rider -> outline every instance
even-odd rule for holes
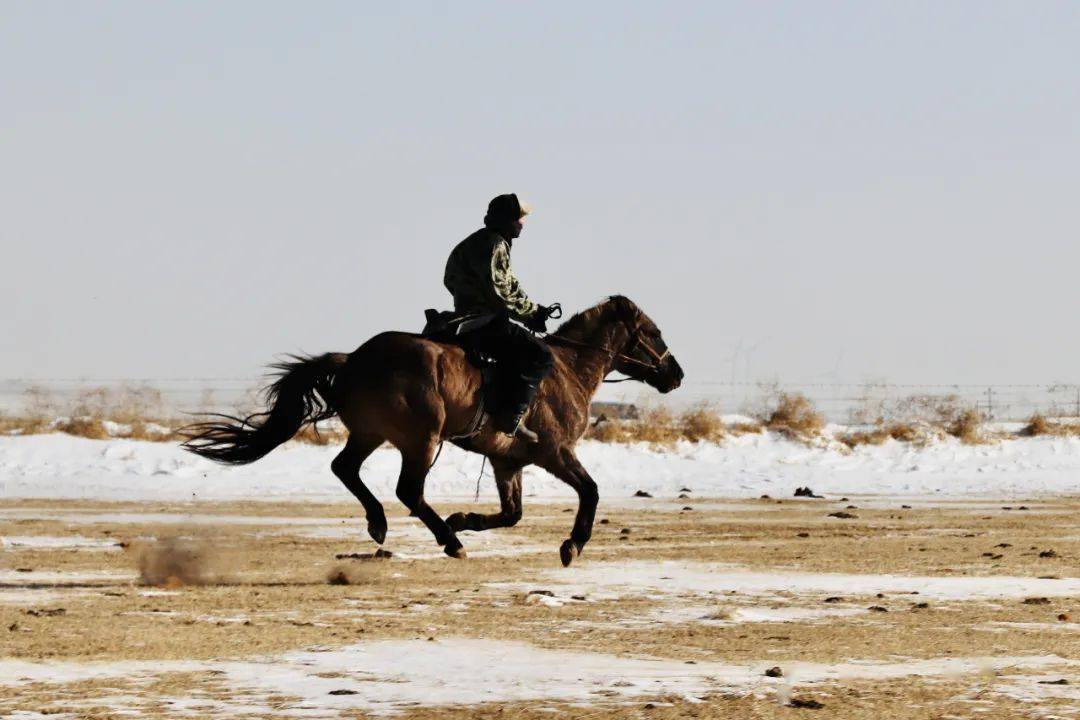
[[[456,314],[467,317],[461,326],[472,348],[496,360],[497,375],[494,406],[491,410],[493,426],[499,431],[534,443],[538,437],[522,423],[540,383],[552,370],[554,362],[551,350],[528,330],[538,333],[546,332],[546,322],[555,306],[546,307],[530,301],[510,268],[510,252],[513,241],[521,234],[524,218],[532,209],[514,194],[504,194],[493,199],[489,204],[483,227],[459,243],[450,254],[444,274],[444,284],[453,296]],[[511,321],[523,322],[527,330]]]

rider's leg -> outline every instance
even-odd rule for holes
[[[540,383],[552,370],[554,366],[553,356],[547,345],[523,328],[513,325],[508,333],[508,344],[513,348],[512,369],[506,389],[505,414],[497,419],[496,428],[509,434],[518,433],[533,442],[537,439],[535,433],[522,426],[522,421],[537,393]]]
[[[515,324],[503,315],[468,334],[468,340],[474,348],[496,360],[496,377],[494,386],[488,396],[491,400],[488,407],[495,429],[510,435],[517,433],[526,436],[531,441],[535,441],[535,434],[521,426],[521,420],[533,401],[540,383],[551,371],[554,365],[552,353],[545,343],[524,328]]]

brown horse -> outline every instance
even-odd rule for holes
[[[431,531],[448,556],[463,558],[466,554],[455,532],[513,526],[522,516],[522,468],[533,463],[574,488],[580,502],[572,531],[559,550],[563,565],[570,564],[590,538],[598,499],[597,485],[576,457],[574,446],[587,429],[591,399],[607,375],[616,370],[666,393],[678,387],[684,373],[666,346],[656,325],[629,299],[617,295],[567,320],[547,338],[555,358],[555,370],[543,383],[525,424],[541,438],[536,445],[497,432],[485,425],[472,437],[457,438],[475,419],[481,395],[481,373],[470,364],[462,348],[402,332],[386,332],[373,337],[351,354],[330,353],[276,365],[281,374],[266,392],[269,411],[244,418],[224,417],[226,421],[202,423],[187,428],[186,449],[222,463],[245,464],[257,460],[293,436],[302,426],[338,415],[350,433],[347,443],[330,468],[365,508],[369,534],[378,544],[384,542],[388,525],[383,507],[361,480],[358,472],[365,459],[386,440],[399,450],[403,460],[395,494]],[[441,441],[446,440],[488,457],[493,467],[502,509],[496,514],[456,513],[444,520],[424,500],[424,483]]]

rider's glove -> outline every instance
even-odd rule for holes
[[[525,322],[526,327],[536,333],[547,333],[546,324],[547,319],[551,314],[551,309],[542,305],[538,305],[535,311]]]

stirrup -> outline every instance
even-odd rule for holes
[[[529,443],[537,443],[539,439],[538,435],[533,431],[526,427],[524,421],[528,413],[526,411],[515,418],[505,417],[492,417],[494,429],[512,438],[519,438]],[[513,422],[504,422],[508,420]]]
[[[526,427],[523,421],[518,424],[518,425],[513,434],[513,436],[521,439],[530,444],[535,444],[539,442],[539,436],[533,431]]]

